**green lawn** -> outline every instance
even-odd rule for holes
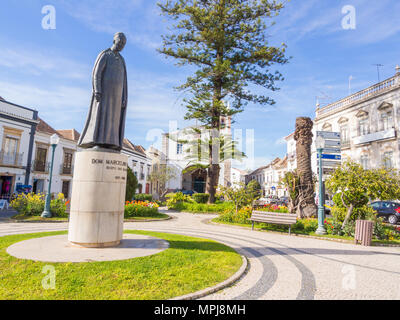
[[[24,221],[28,222],[33,221],[31,222],[40,221],[44,221],[42,222],[50,221],[54,222],[59,221],[68,222],[68,218],[66,217],[57,217],[47,218],[43,218],[40,216],[26,216],[22,214],[18,214],[14,216],[11,219],[19,221]]]
[[[333,234],[321,235],[317,234],[314,232],[307,232],[303,230],[296,230],[292,228],[291,233],[293,234],[323,238],[339,239],[354,243],[354,238],[347,236],[331,235]],[[254,223],[254,229],[260,231],[271,232],[280,232],[278,233],[288,234],[288,226],[272,225],[268,225],[264,223]],[[240,226],[242,227],[251,228],[251,224],[237,223],[222,221],[220,221],[218,217],[210,221],[221,224]],[[400,240],[381,240],[373,239],[372,242],[373,244],[390,245],[388,244],[400,245]]]
[[[65,234],[67,232],[56,232],[7,236],[0,238],[0,299],[26,300],[31,299],[65,299],[72,300],[81,299],[85,300],[90,299],[98,300],[109,299],[132,299],[137,300],[151,299],[162,300],[194,292],[217,284],[227,279],[239,269],[242,263],[241,257],[232,249],[219,243],[204,239],[162,233],[139,231],[127,231],[126,233],[142,234],[153,236],[167,240],[170,244],[170,248],[156,255],[121,261],[81,263],[44,263],[18,259],[6,254],[7,247],[14,243],[28,239],[53,235]],[[42,272],[42,268],[49,264],[54,266],[56,270],[56,290],[43,290],[41,283],[45,276]]]

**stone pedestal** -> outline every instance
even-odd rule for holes
[[[72,192],[69,227],[68,240],[74,245],[92,248],[96,248],[117,246],[123,238],[123,225],[126,187],[128,157],[119,153],[86,150],[76,153]]]

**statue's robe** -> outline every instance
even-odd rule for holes
[[[118,52],[113,52],[110,48],[100,53],[96,61],[93,71],[93,92],[88,117],[85,126],[78,143],[79,146],[86,149],[97,146],[110,149],[121,150],[123,144],[125,125],[127,97],[128,93],[127,86],[127,74],[125,62],[123,58]],[[101,98],[99,102],[96,102],[95,93],[101,93]]]

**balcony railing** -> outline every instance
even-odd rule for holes
[[[341,141],[341,147],[342,149],[346,148],[350,148],[351,144],[349,140],[345,141]]]
[[[395,138],[396,136],[396,130],[393,128],[389,130],[372,133],[356,137],[353,140],[355,145],[356,145],[373,142],[373,141],[377,141],[382,140]]]
[[[50,163],[48,162],[38,160],[34,160],[32,163],[32,171],[34,172],[49,173]]]
[[[72,175],[73,173],[73,168],[74,170],[73,166],[67,167],[69,166],[61,165],[60,170],[60,174],[63,175]]]
[[[379,95],[400,86],[400,82],[398,76],[393,77],[388,79],[370,87],[356,93],[338,101],[321,108],[317,110],[317,118],[322,117],[334,111],[337,112],[340,110],[344,109],[349,106],[363,101]]]
[[[7,153],[3,151],[1,151],[0,154],[0,165],[7,166],[22,166],[23,158],[23,153],[19,154],[20,153]]]

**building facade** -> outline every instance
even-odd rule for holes
[[[199,163],[205,166],[208,165],[207,145],[210,138],[210,131],[206,130],[201,126],[195,126],[186,128],[165,134],[163,134],[162,141],[162,152],[165,156],[165,163],[177,173],[176,178],[167,182],[167,189],[171,190],[192,190],[198,193],[204,193],[206,189],[207,170],[200,168],[193,170],[195,164]],[[219,163],[220,166],[219,185],[227,186],[231,186],[231,160],[228,159]],[[227,140],[231,139],[231,117],[222,117],[220,134],[224,136]],[[188,141],[197,143],[199,139],[203,142],[200,150],[197,145],[191,145]]]
[[[67,200],[71,196],[75,155],[80,149],[77,145],[80,135],[75,129],[65,130],[56,130],[38,116],[38,111],[11,103],[0,98],[0,139],[1,143],[0,160],[0,199],[10,200],[12,194],[24,192],[47,193],[50,177],[50,169],[52,157],[52,148],[50,144],[50,137],[56,133],[59,137],[59,142],[55,149],[51,190],[53,194],[63,193]],[[139,187],[137,191],[141,193],[151,193],[150,182],[146,181],[151,171],[152,164],[143,147],[135,145],[125,138],[122,153],[128,155],[128,164],[138,179]]]
[[[261,186],[263,192],[263,196],[273,196],[280,197],[287,196],[287,192],[286,188],[282,185],[281,180],[284,176],[287,171],[288,165],[288,158],[286,155],[283,159],[277,158],[275,159],[267,165],[257,169],[246,176],[246,184],[255,179]]]
[[[132,170],[136,177],[138,181],[138,188],[137,192],[142,193],[151,194],[151,190],[150,181],[147,180],[151,172],[152,164],[152,160],[146,154],[146,150],[142,146],[134,145],[129,139],[125,138],[123,142],[123,148],[121,153],[128,156],[128,165]]]
[[[367,169],[383,166],[390,168],[400,169],[400,141],[399,137],[400,121],[400,68],[396,67],[396,75],[381,82],[336,102],[323,107],[318,107],[316,111],[316,117],[314,123],[314,131],[332,131],[341,133],[341,150],[343,158],[349,158],[359,162]],[[316,150],[314,145],[313,152],[313,168],[316,173],[317,160],[315,154]]]
[[[22,190],[23,187],[29,185],[31,173],[31,165],[33,156],[34,140],[37,126],[39,122],[38,117],[38,112],[32,109],[17,105],[0,98],[0,139],[1,143],[0,160],[0,199],[9,199],[16,190]]]

